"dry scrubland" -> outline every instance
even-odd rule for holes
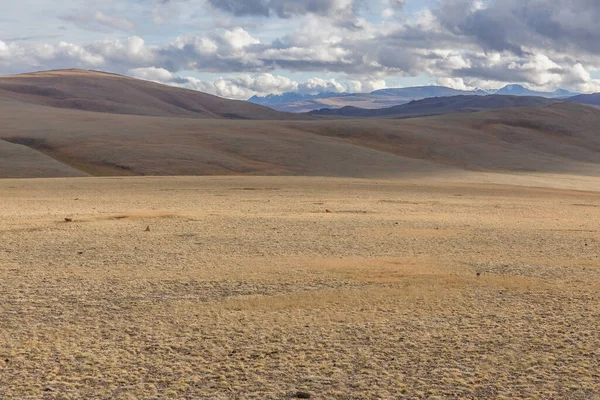
[[[600,233],[600,193],[497,185],[399,182],[310,178],[88,178],[74,180],[0,180],[0,399],[282,399],[304,390],[316,399],[485,398],[596,399],[600,394]]]
[[[55,71],[0,78],[0,178],[136,175],[270,175],[331,176],[340,178],[137,178],[0,180],[0,399],[284,399],[303,391],[316,399],[481,398],[600,399],[600,162],[599,109],[566,104],[404,120],[317,120],[203,94],[96,72]]]
[[[542,107],[513,108],[476,113],[470,112],[426,118],[345,120],[318,119],[304,115],[282,113],[253,104],[223,99],[198,92],[97,72],[70,70],[0,77],[0,178],[35,178],[81,176],[225,176],[255,175],[264,176],[318,176],[387,179],[421,175],[436,176],[463,170],[511,173],[546,173],[600,176],[600,137],[597,133],[600,122],[600,108],[574,104],[555,104]],[[523,105],[541,105],[548,101],[532,98],[488,97],[472,99],[423,100],[426,106],[413,105],[410,114],[438,113]]]

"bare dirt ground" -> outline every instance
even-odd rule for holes
[[[0,399],[285,399],[303,390],[316,399],[490,399],[600,399],[600,192],[487,184],[304,178],[245,178],[136,178],[0,180]]]

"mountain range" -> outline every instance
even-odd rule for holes
[[[266,106],[276,110],[286,112],[303,113],[328,108],[333,109],[347,107],[353,107],[365,109],[378,109],[387,108],[408,103],[412,101],[435,97],[468,96],[506,95],[519,96],[531,96],[555,99],[561,99],[579,95],[561,88],[553,92],[539,92],[528,89],[521,85],[508,85],[498,90],[488,91],[480,89],[469,91],[459,90],[441,86],[423,86],[403,88],[394,88],[378,90],[367,94],[323,93],[312,95],[302,94],[294,92],[285,93],[280,95],[270,95],[263,97],[254,96],[247,101],[252,103]]]
[[[0,77],[0,178],[15,177],[110,176],[135,175],[283,175],[392,178],[477,170],[497,172],[526,171],[554,173],[571,173],[600,176],[600,138],[596,133],[600,120],[600,110],[596,107],[536,97],[494,96],[458,96],[428,100],[377,118],[347,120],[338,116],[325,117],[282,113],[263,106],[220,98],[202,93],[111,74],[91,71],[69,70]],[[411,113],[432,112],[450,114],[406,119]],[[597,101],[597,95],[582,100]],[[488,110],[481,112],[459,112],[464,111]]]
[[[393,107],[380,109],[364,109],[353,107],[344,107],[340,109],[322,109],[308,113],[314,116],[327,116],[361,118],[407,118],[423,116],[440,115],[465,112],[475,112],[508,108],[537,107],[558,103],[560,100],[529,96],[495,95],[478,96],[473,94],[456,96],[428,98]]]

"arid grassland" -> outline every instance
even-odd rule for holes
[[[315,399],[600,399],[600,192],[487,184],[305,178],[239,178],[94,178],[23,180],[0,180],[0,399],[286,399],[305,391]]]

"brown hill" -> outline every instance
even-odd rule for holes
[[[322,109],[329,108],[333,109],[338,108],[351,107],[365,109],[378,109],[391,107],[407,103],[413,100],[412,98],[406,99],[401,97],[389,95],[359,94],[346,94],[341,96],[331,97],[319,98],[288,103],[272,105],[268,105],[269,107],[282,112],[299,113],[308,113]]]
[[[595,93],[593,94],[584,94],[575,96],[568,99],[569,102],[581,104],[594,105],[600,105],[600,93]]]
[[[35,105],[3,106],[0,101],[0,118],[4,122],[0,129],[0,140],[28,147],[84,172],[95,176],[116,175],[241,175],[374,176],[393,176],[400,171],[413,172],[421,170],[443,169],[433,163],[395,155],[306,131],[310,126],[301,125],[306,121],[298,121],[299,127],[288,121],[263,121],[151,117],[65,110]],[[13,169],[19,169],[19,163],[13,163]]]
[[[149,116],[242,119],[302,119],[302,117],[285,114],[265,107],[241,101],[230,100],[192,90],[183,89],[135,79],[118,75],[92,71],[74,70],[61,70],[0,77],[0,98],[8,100],[59,108],[109,113],[139,115]]]
[[[38,177],[42,178],[49,177],[74,177],[87,176],[87,174],[70,166],[60,162],[40,152],[25,146],[15,144],[0,140],[0,178],[6,177],[13,178],[21,178]]]
[[[577,173],[596,175],[600,172],[600,138],[595,127],[600,123],[600,110],[594,107],[563,103],[548,106],[531,108],[515,108],[482,112],[397,120],[374,119],[331,121],[308,124],[315,127],[314,132],[343,139],[352,143],[408,157],[426,160],[466,170],[488,171]]]
[[[523,107],[537,107],[556,103],[561,101],[539,97],[524,96],[492,95],[485,96],[475,95],[467,96],[462,95],[458,96],[429,98],[415,101],[405,104],[388,108],[374,109],[366,109],[354,107],[346,107],[339,109],[324,109],[311,112],[310,115],[319,116],[329,116],[359,118],[405,118],[421,116],[438,115],[466,112],[474,112],[499,109]]]
[[[597,108],[573,104],[556,104],[542,107],[510,109],[400,120],[384,119],[293,121],[287,120],[235,120],[223,118],[228,115],[215,109],[199,118],[161,99],[178,97],[182,90],[105,74],[93,74],[96,87],[91,84],[81,96],[90,99],[110,97],[110,105],[119,100],[106,90],[117,82],[135,89],[128,99],[127,109],[159,114],[152,116],[55,108],[58,94],[52,91],[75,87],[82,79],[80,73],[58,72],[59,80],[42,78],[28,85],[47,95],[29,94],[22,90],[0,98],[0,177],[96,175],[306,175],[392,178],[409,175],[442,174],[464,170],[491,171],[527,171],[600,175],[600,138],[595,131],[600,122],[600,112]],[[218,102],[213,96],[184,92],[186,96]],[[250,105],[267,114],[256,113],[255,118],[275,116],[262,107]],[[158,91],[166,96],[143,95]],[[3,82],[22,78],[2,78]],[[183,115],[172,116],[175,111]]]

